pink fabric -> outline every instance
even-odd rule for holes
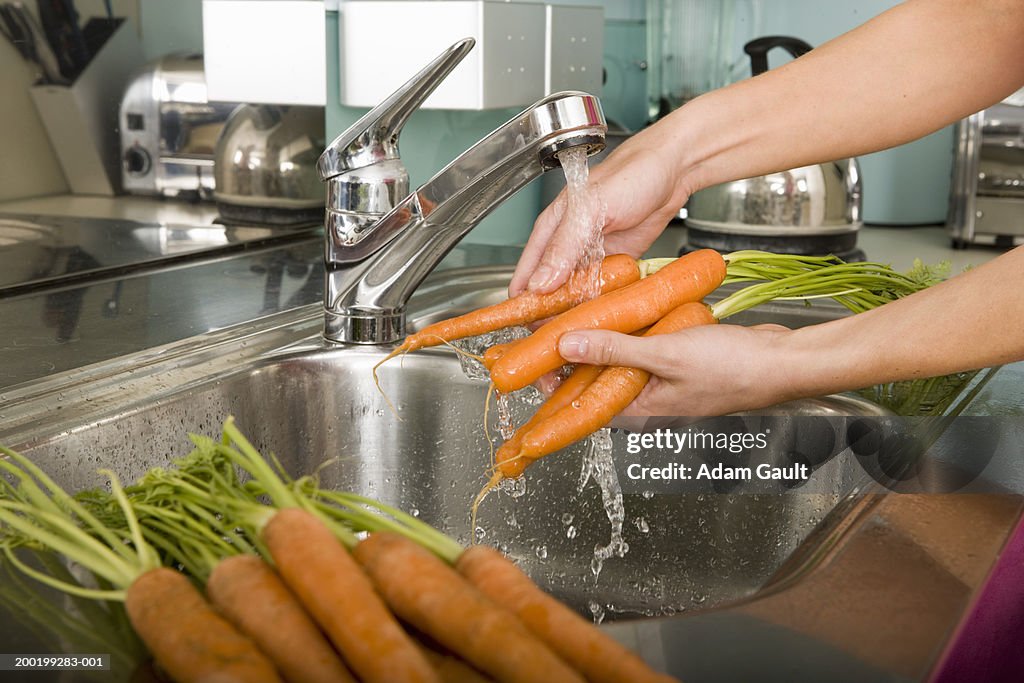
[[[944,660],[932,678],[932,683],[1019,683],[1024,680],[1024,522],[1018,526],[999,559],[967,620],[962,626]]]

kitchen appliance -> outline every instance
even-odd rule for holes
[[[695,193],[687,205],[686,220],[688,248],[710,248],[729,251],[739,249],[764,249],[782,253],[813,254],[831,253],[848,260],[863,260],[863,253],[856,248],[858,232],[862,224],[861,213],[862,200],[860,171],[855,159],[843,159],[735,181],[714,186]],[[779,46],[796,58],[811,50],[811,46],[802,40],[784,36],[771,36],[750,41],[743,48],[751,60],[752,72],[755,76],[767,70],[767,54]]]
[[[202,54],[175,54],[166,56],[147,66],[131,80],[124,93],[119,114],[123,188],[128,193],[209,199],[214,189],[214,149],[224,123],[239,103],[208,101],[204,74]]]
[[[228,119],[218,140],[214,154],[215,200],[222,219],[231,222],[283,225],[318,223],[322,221],[325,207],[324,190],[316,169],[317,160],[325,145],[324,108],[312,106],[242,105],[237,108]]]
[[[956,127],[956,142],[947,225],[954,248],[964,248],[974,242],[1011,246],[1024,239],[1024,88],[1002,102],[959,122]]]

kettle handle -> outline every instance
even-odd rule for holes
[[[777,47],[782,47],[795,58],[800,57],[813,49],[811,45],[798,38],[786,36],[768,36],[752,40],[744,45],[744,51],[751,59],[752,76],[756,76],[768,71],[768,52]]]

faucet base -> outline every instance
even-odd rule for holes
[[[348,312],[343,314],[325,310],[324,338],[329,342],[355,344],[385,344],[397,342],[405,337],[405,312],[390,314],[355,314]]]

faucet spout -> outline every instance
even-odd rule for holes
[[[326,233],[325,337],[332,341],[352,343],[390,343],[404,336],[404,309],[411,294],[459,241],[501,203],[543,172],[559,165],[558,153],[567,148],[582,147],[591,155],[603,149],[607,127],[598,98],[581,92],[563,92],[543,98],[481,140],[383,215],[363,223],[356,241],[332,226],[329,206]],[[372,176],[370,168],[361,171]]]

